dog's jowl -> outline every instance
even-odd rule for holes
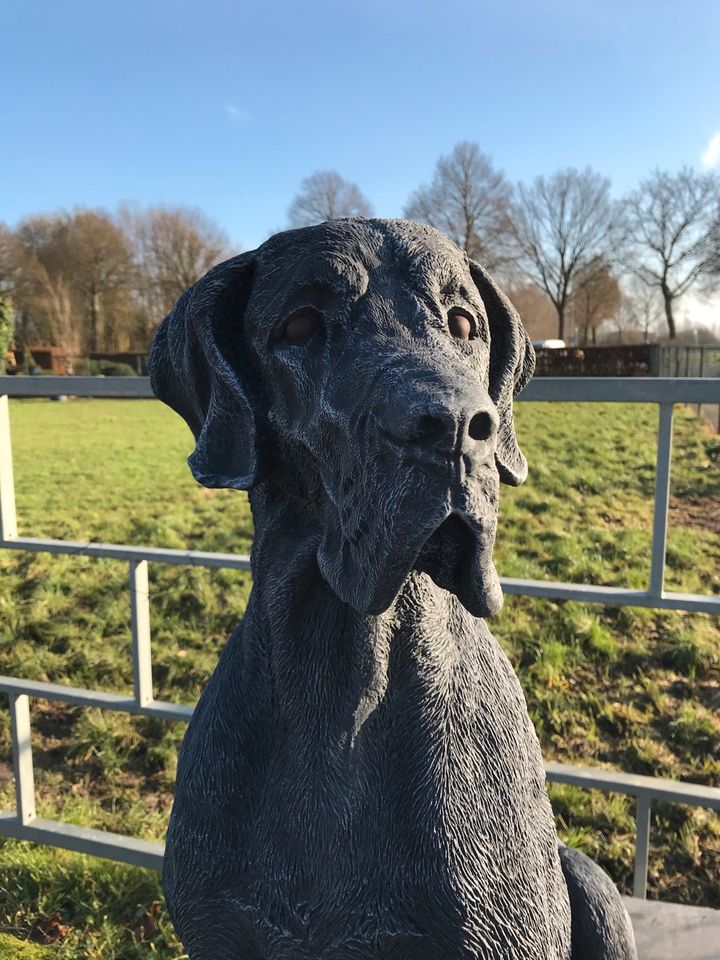
[[[254,586],[243,621],[233,633],[201,698],[182,745],[163,882],[173,922],[192,960],[630,960],[635,957],[632,932],[619,895],[605,874],[583,855],[558,846],[538,744],[518,681],[483,618],[498,612],[503,599],[492,556],[501,483],[520,484],[528,472],[513,426],[513,399],[532,375],[534,354],[516,312],[481,266],[432,228],[403,221],[348,219],[284,233],[212,270],[183,296],[157,333],[151,360],[154,391],[188,421],[197,442],[189,463],[198,482],[249,491],[256,531],[252,554]]]

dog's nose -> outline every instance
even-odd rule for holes
[[[489,399],[461,405],[456,408],[438,399],[428,398],[409,407],[398,403],[385,405],[378,415],[378,424],[391,440],[400,445],[410,445],[449,457],[471,452],[478,442],[493,440],[497,434],[498,416],[493,404]]]

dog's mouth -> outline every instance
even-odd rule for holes
[[[414,566],[418,570],[429,575],[438,586],[454,594],[474,616],[488,616],[498,612],[502,603],[502,596],[491,556],[493,534],[483,531],[481,523],[454,511],[432,533],[421,548]]]
[[[324,534],[317,551],[320,570],[339,598],[360,611],[378,616],[388,609],[412,569],[426,575],[439,587],[454,595],[473,617],[495,615],[502,605],[502,592],[492,559],[496,523],[497,477],[490,469],[473,474],[472,481],[441,477],[432,471],[412,465],[390,472],[370,470],[361,482],[339,484],[341,493],[324,514]]]
[[[451,513],[430,536],[422,547],[415,564],[417,569],[429,575],[443,589],[452,590],[470,569],[475,547],[475,535],[465,520],[456,513]]]

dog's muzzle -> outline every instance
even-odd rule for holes
[[[396,399],[386,402],[377,414],[378,429],[383,439],[418,460],[456,459],[465,455],[481,455],[484,459],[493,454],[498,428],[498,416],[490,398],[473,391],[466,396],[445,398],[428,394],[422,395],[407,405],[402,404]]]
[[[333,508],[327,513],[325,534],[318,554],[322,572],[337,594],[358,610],[377,614],[388,608],[412,568],[428,574],[440,586],[454,594],[474,616],[496,613],[503,601],[491,556],[495,533],[499,480],[495,459],[499,417],[484,389],[425,381],[423,385],[400,383],[370,419],[371,430],[356,484],[346,491],[341,483]]]

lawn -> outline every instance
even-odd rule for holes
[[[717,621],[706,616],[509,597],[492,624],[518,671],[547,758],[720,785],[720,635]],[[10,403],[20,534],[245,553],[253,536],[245,494],[199,488],[184,465],[192,440],[181,420],[154,401],[73,400],[64,404],[29,400]],[[530,480],[521,489],[504,488],[497,558],[503,575],[645,587],[649,562],[657,411],[653,406],[518,404],[518,434],[531,466]],[[129,693],[132,677],[126,565],[118,561],[0,551],[0,673]],[[41,815],[161,840],[169,810],[181,725],[33,700],[36,783]],[[7,840],[0,849],[0,931],[53,944],[53,956],[94,960],[183,957],[164,912],[158,878],[151,872]],[[197,697],[229,632],[242,615],[251,584],[244,572],[150,565],[155,694],[165,699],[190,703]],[[720,443],[690,412],[677,411],[667,579],[670,589],[720,593]],[[658,804],[653,822],[649,896],[719,907],[720,819],[706,811]],[[551,791],[561,835],[599,860],[626,892],[631,886],[634,827],[633,802],[621,796],[556,786]],[[0,708],[0,808],[14,804],[7,711]]]

